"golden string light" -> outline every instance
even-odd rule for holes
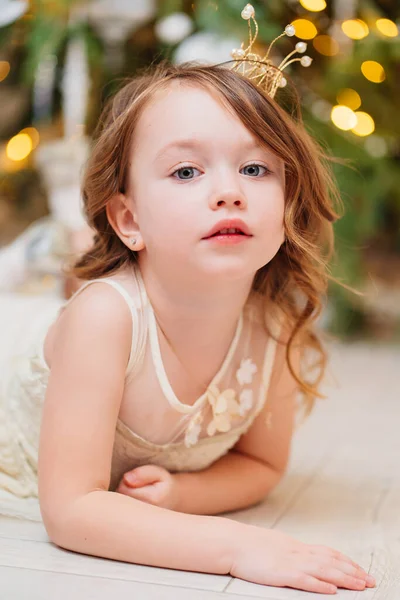
[[[385,72],[383,66],[379,63],[375,61],[364,61],[361,66],[361,71],[365,78],[372,82],[376,83],[380,83],[384,81],[386,77]]]
[[[32,144],[32,149],[34,149],[38,146],[40,139],[39,133],[36,128],[32,127],[27,127],[20,131],[20,134],[26,134],[31,138]]]
[[[342,29],[345,34],[350,38],[355,40],[359,40],[365,38],[369,33],[369,29],[367,24],[363,21],[359,19],[350,19],[352,20],[347,20],[342,23]]]
[[[20,133],[10,139],[6,147],[6,155],[10,160],[15,161],[19,161],[23,160],[28,157],[32,150],[33,146],[32,140],[30,136],[26,133]]]
[[[337,41],[332,37],[328,35],[317,35],[313,40],[313,45],[316,50],[321,54],[327,56],[334,56],[338,54],[340,49]]]
[[[308,40],[312,39],[316,36],[318,32],[316,26],[310,21],[306,19],[297,19],[291,23],[295,28],[296,34],[295,32],[296,37],[301,39]]]
[[[398,28],[396,24],[397,23],[395,23],[389,19],[381,18],[383,19],[378,19],[376,22],[376,26],[379,32],[388,37],[396,37],[398,34]]]
[[[367,136],[373,133],[375,129],[375,124],[373,119],[368,113],[360,111],[356,111],[355,114],[357,118],[357,124],[350,130],[355,134],[361,137]]]
[[[361,105],[361,98],[359,94],[354,90],[350,88],[344,88],[338,91],[337,100],[340,105],[346,106],[353,110],[357,110]]]
[[[335,126],[342,130],[347,131],[355,127],[357,123],[357,117],[353,110],[346,106],[337,105],[332,108],[331,115],[331,119]]]
[[[300,4],[307,10],[311,12],[319,12],[325,9],[327,5],[325,0],[299,0]]]
[[[10,64],[6,61],[0,61],[0,82],[4,80],[6,78],[10,71]]]

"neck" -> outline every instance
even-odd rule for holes
[[[219,274],[201,276],[197,274],[188,278],[186,274],[158,272],[144,264],[140,264],[140,270],[149,299],[160,327],[171,342],[180,345],[186,340],[191,339],[196,341],[196,347],[203,347],[215,343],[215,334],[222,340],[232,338],[242,310],[248,298],[254,277],[253,273],[241,279],[235,278],[222,278]]]

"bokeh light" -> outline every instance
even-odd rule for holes
[[[355,113],[348,106],[337,105],[332,108],[331,115],[331,119],[335,126],[342,130],[346,131],[351,129],[355,127],[357,123],[357,117]]]
[[[325,0],[299,0],[300,4],[307,10],[308,10],[312,12],[318,12],[323,10],[327,7]]]
[[[34,149],[38,146],[40,139],[39,132],[33,127],[28,127],[21,130],[20,134],[26,134],[31,138],[32,144],[32,149]]]
[[[373,118],[367,113],[358,110],[355,114],[357,118],[357,124],[352,128],[352,132],[361,137],[367,136],[373,133],[375,129],[375,124]]]
[[[6,78],[10,71],[10,64],[6,61],[0,61],[0,82],[4,80]]]
[[[334,56],[339,53],[340,48],[338,43],[335,39],[328,35],[319,35],[313,39],[313,45],[316,50],[321,54],[327,56]]]
[[[344,88],[338,91],[337,100],[340,105],[345,105],[353,110],[357,110],[361,105],[361,98],[359,94],[354,90],[350,88]]]
[[[350,38],[355,40],[359,40],[365,38],[369,33],[369,29],[367,24],[363,21],[359,19],[350,19],[352,20],[347,20],[342,23],[342,29],[345,34]]]
[[[20,133],[15,136],[9,140],[6,149],[6,154],[9,159],[15,161],[20,161],[24,159],[29,155],[32,150],[33,145],[31,138],[28,134],[24,133]]]
[[[291,23],[295,28],[296,32],[295,34],[298,38],[307,40],[312,39],[318,34],[317,29],[314,24],[310,21],[306,19],[297,19]]]
[[[379,63],[375,61],[364,61],[361,66],[361,70],[365,78],[372,82],[376,83],[380,83],[385,80],[385,72],[383,66]]]
[[[378,19],[376,22],[376,26],[379,31],[384,35],[388,37],[396,37],[398,34],[398,28],[396,24],[392,21],[390,19],[386,19],[382,18],[383,19]]]

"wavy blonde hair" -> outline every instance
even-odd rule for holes
[[[249,131],[263,144],[267,145],[284,163],[286,180],[284,222],[286,240],[272,260],[256,272],[252,289],[265,297],[265,313],[275,306],[284,314],[290,331],[286,343],[286,359],[290,372],[297,382],[305,400],[306,413],[310,412],[316,397],[323,397],[318,389],[327,364],[327,354],[315,329],[315,322],[321,312],[330,274],[328,265],[334,248],[332,223],[340,216],[337,211],[341,204],[329,164],[329,158],[304,129],[298,105],[294,115],[290,115],[275,101],[245,78],[221,65],[201,66],[187,63],[179,66],[162,63],[129,81],[106,105],[98,126],[96,140],[87,165],[83,183],[84,206],[88,223],[95,232],[93,247],[79,258],[68,273],[80,279],[88,280],[108,275],[131,263],[137,263],[137,253],[125,246],[108,222],[106,211],[107,204],[116,193],[124,193],[128,175],[131,143],[139,117],[155,93],[175,80],[198,86],[218,95],[237,115]],[[303,367],[298,374],[293,367],[292,354],[296,343],[304,350],[311,350],[317,359],[312,367],[313,381],[307,380]]]

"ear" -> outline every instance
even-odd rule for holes
[[[115,232],[121,240],[128,248],[136,251],[141,250],[145,247],[136,218],[129,206],[128,200],[124,194],[120,193],[111,198],[106,207],[106,212],[109,223]],[[137,242],[132,243],[133,239]]]

